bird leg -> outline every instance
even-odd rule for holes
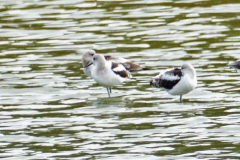
[[[180,102],[182,102],[182,95],[180,95]]]
[[[108,93],[109,98],[110,96],[110,90],[107,86],[106,88]]]
[[[110,93],[112,93],[111,87],[109,87]]]

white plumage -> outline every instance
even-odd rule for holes
[[[154,77],[152,82],[149,84],[155,87],[164,88],[169,94],[174,95],[180,95],[180,102],[182,99],[182,95],[186,94],[193,90],[196,86],[197,85],[197,81],[196,72],[194,68],[191,64],[187,63],[182,65],[181,69],[175,69],[156,76],[157,77]]]
[[[182,78],[177,75],[173,76],[175,75],[169,74],[163,74],[162,77],[162,79],[165,79],[170,81],[177,80],[181,79]],[[159,76],[161,76],[160,74]]]
[[[91,71],[93,67],[93,60],[92,60],[94,55],[96,54],[94,50],[88,50],[84,52],[82,58],[82,62],[84,70],[84,72],[87,76],[91,77]]]
[[[123,83],[127,78],[131,78],[131,74],[120,64],[112,62],[106,61],[103,55],[95,54],[93,57],[93,64],[91,72],[91,75],[94,80],[101,85],[106,87],[108,92],[109,97],[110,97],[111,89],[112,86],[118,85]]]

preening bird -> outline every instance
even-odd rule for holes
[[[161,73],[155,77],[153,79],[150,83],[150,85],[155,86],[153,87],[164,88],[169,94],[174,95],[180,95],[180,101],[182,101],[182,96],[188,93],[193,90],[196,86],[197,85],[197,81],[196,72],[194,68],[190,63],[187,63],[182,65],[181,69],[175,68],[174,70],[166,71],[165,73],[161,74]]]

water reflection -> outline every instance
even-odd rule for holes
[[[36,0],[20,1],[0,1],[1,24],[0,28],[1,50],[0,68],[1,72],[0,79],[1,90],[0,95],[0,120],[1,130],[0,135],[1,159],[125,159],[216,159],[238,159],[239,155],[239,95],[238,82],[239,72],[227,66],[230,62],[240,59],[239,48],[239,1],[235,0],[227,1],[204,1],[200,0],[178,1],[165,0],[151,1],[142,0],[132,1],[117,0],[113,2],[107,1],[61,0],[45,1]],[[111,54],[118,57],[123,57],[142,65],[148,66],[150,70],[133,73],[133,79],[122,86],[113,87],[114,97],[108,99],[105,89],[98,85],[83,73],[81,62],[82,52],[87,49],[93,49],[102,54]],[[179,103],[178,98],[170,95],[163,91],[149,87],[149,80],[161,71],[179,66],[186,62],[192,63],[197,70],[198,80],[198,86],[194,91],[184,97],[184,103]]]

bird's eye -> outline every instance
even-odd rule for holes
[[[89,54],[92,56],[94,56],[94,54]]]
[[[96,59],[94,56],[93,60],[95,61]]]

